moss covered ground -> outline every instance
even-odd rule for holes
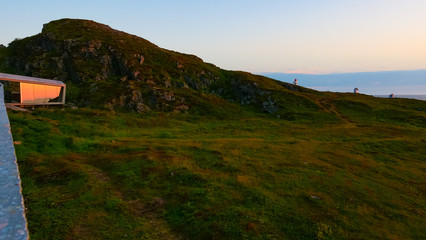
[[[122,113],[91,109],[39,109],[31,113],[9,112],[14,140],[23,142],[15,146],[20,170],[31,239],[426,239],[425,165],[426,147],[426,105],[424,101],[397,99],[383,99],[345,94],[324,93],[310,99],[323,112],[313,116],[294,113],[289,120],[256,113],[243,109],[226,114],[219,108],[208,115],[198,114],[170,114],[156,113],[144,114]]]

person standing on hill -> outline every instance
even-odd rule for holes
[[[294,85],[298,85],[298,80],[296,78],[293,82]]]

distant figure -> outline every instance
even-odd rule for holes
[[[394,98],[394,94],[393,93],[389,95],[389,98]]]
[[[298,80],[296,78],[293,82],[294,85],[297,85],[298,84]]]
[[[354,92],[355,94],[359,93],[359,89],[358,88],[354,88]]]

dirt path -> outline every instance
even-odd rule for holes
[[[315,101],[324,111],[335,114],[335,115],[341,119],[346,123],[350,124],[354,124],[354,122],[348,117],[341,114],[332,103],[328,102],[331,101],[323,98],[320,99]]]

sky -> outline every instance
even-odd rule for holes
[[[346,92],[353,92],[354,88],[358,88],[360,93],[372,95],[388,95],[393,93],[397,96],[406,95],[425,95],[422,99],[426,100],[426,70],[409,70],[405,71],[391,71],[369,72],[345,73],[321,74],[280,73],[267,73],[261,74],[268,77],[286,82],[292,82],[296,77],[299,85],[321,91]]]
[[[275,72],[316,74],[426,69],[426,0],[420,0],[213,0],[122,0],[118,1],[102,0],[27,0],[0,0],[0,7],[2,11],[2,20],[0,24],[0,44],[6,45],[16,38],[22,38],[39,33],[44,23],[61,18],[75,18],[88,19],[103,23],[115,28],[144,38],[163,48],[196,55],[207,61],[227,70],[241,70],[256,73]]]

